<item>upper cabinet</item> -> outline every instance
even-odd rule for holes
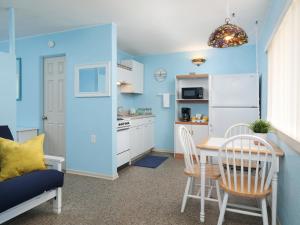
[[[144,65],[134,60],[122,60],[118,67],[118,84],[120,87],[121,93],[130,93],[143,94],[144,90]]]

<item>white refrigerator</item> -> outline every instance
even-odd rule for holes
[[[209,132],[210,136],[217,137],[223,137],[227,129],[231,126],[237,123],[250,123],[254,121],[259,118],[259,76],[256,74],[237,74],[233,75],[210,75],[210,93],[209,100],[210,98],[209,115]]]

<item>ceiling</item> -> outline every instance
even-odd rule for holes
[[[255,43],[255,20],[262,21],[265,13],[267,9],[269,0],[228,0],[229,4],[224,0],[0,0],[0,40],[7,40],[7,17],[4,9],[11,6],[15,8],[16,20],[16,33],[17,37],[29,36],[54,32],[85,26],[100,24],[104,24],[113,22],[117,24],[118,28],[118,47],[123,50],[135,55],[168,53],[172,52],[189,51],[199,50],[207,47],[207,41],[210,34],[215,28],[223,23],[226,16],[226,9],[229,8],[229,12],[235,12],[236,16],[233,22],[243,27],[248,34],[251,43]]]

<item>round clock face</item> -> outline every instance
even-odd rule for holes
[[[165,70],[161,68],[159,69],[158,69],[154,72],[154,76],[157,81],[160,82],[161,82],[165,80],[167,76],[167,74],[166,70]]]
[[[55,46],[55,42],[51,40],[49,41],[48,42],[48,47],[50,48],[54,48]]]

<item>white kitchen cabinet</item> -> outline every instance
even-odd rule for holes
[[[133,93],[142,94],[144,91],[144,65],[134,60],[125,60],[121,61],[121,64],[133,69],[131,71],[120,67],[118,67],[118,81],[122,83],[123,83],[120,88],[122,94],[123,93]]]
[[[208,133],[209,133],[208,125],[184,125],[189,131],[192,137],[195,144],[195,145],[199,144],[207,139],[209,135]],[[174,140],[175,146],[175,153],[177,153],[182,154],[183,152],[180,141],[178,133],[179,126],[183,125],[181,124],[175,124],[174,129],[174,136],[175,142]]]
[[[142,94],[144,91],[144,66],[143,64],[136,61],[133,61],[133,70],[132,72],[134,73],[133,78],[134,81],[133,81],[135,93],[137,93]]]
[[[141,139],[141,132],[140,134],[141,127],[139,126],[135,126],[137,127],[131,127],[130,130],[130,157],[131,159],[137,157],[140,153],[140,145],[142,144]]]
[[[149,149],[153,148],[151,146],[151,136],[150,138],[151,134],[151,124],[145,124],[144,127],[144,149]]]
[[[131,159],[135,158],[140,155],[141,155],[149,150],[154,147],[154,118],[152,117],[150,118],[146,118],[136,119],[136,118],[131,121],[130,136],[130,149]]]
[[[25,141],[29,140],[38,135],[38,129],[36,128],[18,128],[16,132],[17,136],[16,140],[21,143],[25,142]]]
[[[145,134],[144,132],[145,138],[145,145],[146,145],[145,147],[146,149],[150,149],[154,147],[154,124],[152,123],[150,123],[145,125]]]
[[[117,67],[117,80],[121,82],[125,82],[129,83],[133,81],[130,80],[132,71],[119,67]]]

